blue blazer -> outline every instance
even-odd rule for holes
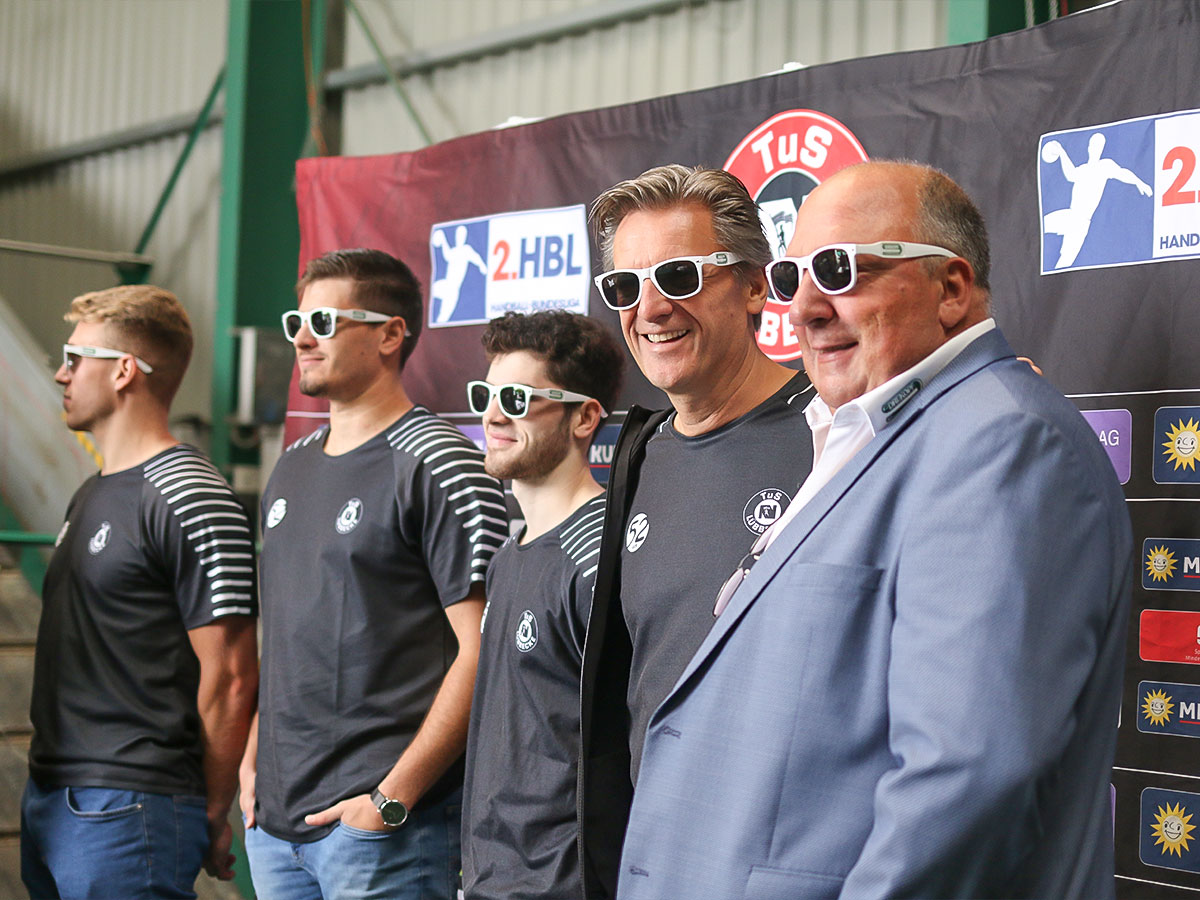
[[[977,339],[896,413],[894,419],[816,495],[763,555],[650,723],[621,863],[618,897],[783,900],[843,897],[1113,897],[1110,778],[1116,739],[1132,572],[1130,521],[1112,466],[1078,409],[1015,356],[997,329]]]

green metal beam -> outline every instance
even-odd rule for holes
[[[229,0],[229,20],[216,313],[214,330],[211,456],[223,470],[234,462],[255,460],[238,456],[230,441],[230,417],[236,406],[234,327],[278,327],[279,315],[293,304],[292,286],[296,278],[299,238],[294,192],[294,165],[304,145],[308,122],[304,72],[303,14],[311,8],[322,12],[312,18],[322,27],[312,29],[312,40],[323,50],[323,0]]]
[[[947,23],[947,44],[959,44],[983,40],[989,37],[1018,30],[1048,21],[1052,9],[1057,0],[1034,0],[1028,5],[1025,0],[949,0]],[[1031,10],[1033,15],[1032,22],[1028,17]]]

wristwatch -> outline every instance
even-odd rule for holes
[[[384,824],[390,827],[398,827],[404,824],[408,817],[410,810],[400,801],[385,796],[376,788],[369,797],[379,811]]]

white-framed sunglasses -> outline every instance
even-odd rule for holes
[[[536,388],[518,383],[494,385],[486,381],[476,380],[467,383],[468,402],[472,412],[477,415],[483,415],[489,407],[493,397],[498,397],[500,411],[509,418],[522,418],[528,413],[531,397],[542,397],[562,403],[583,402],[594,398],[582,394],[555,388]],[[608,416],[607,412],[601,406],[601,416]]]
[[[152,373],[153,369],[151,365],[130,352],[102,347],[68,344],[63,344],[63,366],[69,371],[74,371],[77,360],[84,357],[103,359],[118,359],[128,356],[132,358],[139,369],[146,374]]]
[[[594,281],[599,292],[606,305],[611,309],[619,311],[631,308],[640,301],[644,282],[647,278],[664,297],[675,300],[686,299],[699,293],[703,285],[703,265],[729,266],[743,261],[740,257],[727,251],[717,251],[706,256],[672,258],[641,269],[615,269],[594,277]]]
[[[348,309],[329,307],[318,307],[308,311],[292,310],[283,313],[281,318],[285,335],[289,341],[294,343],[302,326],[307,325],[312,335],[319,339],[327,339],[335,336],[338,318],[367,323],[384,323],[396,317],[367,310],[354,308]]]
[[[798,290],[804,271],[808,270],[817,288],[826,295],[839,295],[852,290],[857,282],[857,255],[873,255],[888,259],[908,259],[935,256],[953,258],[960,255],[944,248],[921,243],[896,241],[883,241],[869,244],[840,243],[821,247],[804,257],[784,257],[773,261],[765,267],[767,278],[778,299],[789,303]]]

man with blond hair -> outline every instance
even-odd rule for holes
[[[45,578],[36,653],[31,718],[34,728],[21,819],[22,879],[32,897],[192,898],[199,869],[224,879],[232,878],[228,815],[257,690],[255,617],[257,609],[253,542],[247,516],[224,479],[199,451],[174,439],[168,427],[168,412],[192,352],[192,336],[187,314],[173,294],[153,286],[122,286],[77,297],[64,318],[75,325],[54,379],[63,387],[64,418],[69,429],[91,432],[103,456],[102,470],[83,484],[70,501]]]

